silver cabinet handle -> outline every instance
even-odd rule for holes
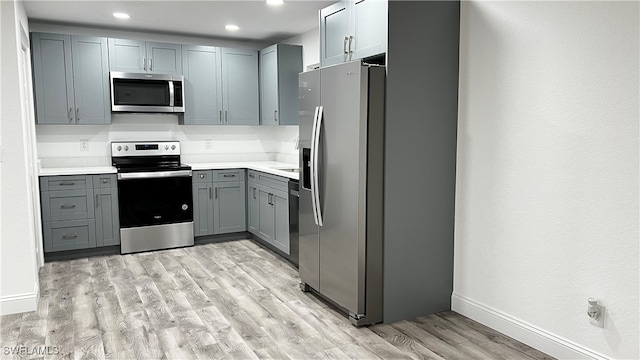
[[[256,188],[252,188],[253,192],[253,198],[256,199]]]
[[[96,194],[95,197],[95,207],[98,208],[99,206],[99,194]]]
[[[72,113],[72,108],[70,107],[68,111],[68,114],[69,122],[73,122]]]
[[[222,110],[220,110],[219,113],[219,123],[222,124],[223,124],[223,119]]]
[[[352,46],[353,38],[354,38],[353,36],[349,36],[348,41],[348,51],[349,53],[353,53]]]
[[[223,174],[223,177],[235,177],[235,174]]]
[[[225,110],[225,124],[228,124],[228,112],[229,111]]]
[[[71,186],[75,184],[74,182],[59,182],[59,185],[62,186]]]
[[[75,234],[64,234],[62,238],[66,240],[73,239],[75,239],[79,236]]]
[[[250,175],[249,173],[249,177],[251,178],[255,178],[255,175],[251,173]]]
[[[209,194],[210,200],[212,197],[212,189],[213,188],[209,187]]]
[[[278,122],[276,121],[278,121],[277,116],[277,114],[278,110],[274,110],[274,121]]]
[[[347,42],[349,38],[346,35],[344,38],[343,48],[343,52],[344,54],[348,54],[347,47]]]
[[[79,111],[79,107],[77,107],[76,110],[76,123],[79,123],[80,121]]]
[[[62,209],[72,209],[76,207],[76,205],[74,204],[64,204],[59,207]]]
[[[146,57],[144,57],[142,58],[142,62],[143,70],[147,71],[146,70],[147,68],[146,65]]]
[[[218,187],[215,187],[215,199],[219,198],[218,197]]]
[[[149,71],[152,71],[153,69],[153,65],[152,58],[149,58]]]

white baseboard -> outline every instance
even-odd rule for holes
[[[33,292],[14,295],[4,296],[0,297],[0,315],[6,315],[27,312],[34,311],[37,309],[39,297],[39,288],[38,284],[35,284]]]
[[[611,359],[606,356],[589,349],[521,320],[468,298],[459,295],[454,292],[452,295],[452,310],[500,332],[519,341],[543,352],[559,359]]]

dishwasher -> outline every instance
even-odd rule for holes
[[[289,220],[289,229],[290,251],[289,259],[297,268],[299,265],[299,224],[298,217],[299,195],[299,184],[298,180],[290,179],[288,183]]]

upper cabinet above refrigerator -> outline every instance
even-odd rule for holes
[[[387,0],[343,0],[321,10],[320,15],[320,51],[321,67],[369,57],[385,53],[387,48]]]

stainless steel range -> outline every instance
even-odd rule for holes
[[[120,211],[119,217],[120,221],[121,254],[187,246],[192,246],[194,242],[193,224],[192,173],[191,167],[181,164],[180,157],[180,143],[176,141],[159,141],[155,142],[115,142],[111,144],[112,163],[118,170],[118,196]]]

